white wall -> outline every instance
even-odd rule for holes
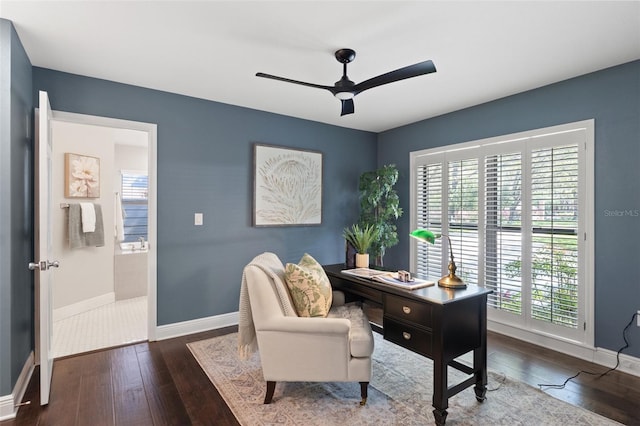
[[[114,184],[116,188],[119,188],[121,184],[121,170],[136,171],[148,171],[148,149],[144,147],[117,144],[115,145],[114,168]]]
[[[60,263],[60,268],[55,271],[55,282],[53,290],[53,304],[55,309],[114,292],[114,214],[115,190],[113,177],[114,163],[114,144],[113,129],[104,127],[54,121],[52,122],[53,152],[52,200],[53,204],[53,251]],[[59,203],[76,203],[82,201],[90,201],[101,205],[105,232],[105,245],[101,247],[91,247],[69,250],[67,220],[68,210],[59,208]],[[100,197],[95,199],[68,199],[64,197],[64,156],[66,152],[97,157],[100,159]]]

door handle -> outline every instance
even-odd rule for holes
[[[38,271],[41,267],[41,265],[38,261],[38,263],[34,262],[30,262],[28,265],[29,270],[34,270],[38,269]]]
[[[29,270],[36,270],[45,271],[52,267],[59,268],[60,264],[59,265],[59,261],[51,261],[47,260],[47,261],[34,262],[30,262],[28,265]]]

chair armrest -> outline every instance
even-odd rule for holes
[[[341,318],[315,318],[281,317],[270,319],[257,330],[258,344],[264,379],[268,381],[343,381],[349,379],[350,344],[349,333],[350,325],[349,320]]]

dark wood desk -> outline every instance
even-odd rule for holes
[[[473,385],[477,401],[483,402],[486,398],[487,376],[486,318],[487,312],[486,306],[487,296],[492,291],[473,285],[468,285],[466,289],[445,289],[436,285],[414,290],[408,290],[370,280],[340,273],[345,268],[344,264],[323,266],[334,288],[343,291],[350,300],[372,301],[383,309],[383,335],[385,339],[433,360],[434,365],[433,412],[437,425],[444,425],[447,418],[448,398]],[[457,369],[471,376],[460,383],[448,386],[447,365]],[[460,363],[454,359],[473,350],[473,368]]]

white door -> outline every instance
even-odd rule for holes
[[[48,405],[53,366],[52,341],[52,290],[54,274],[50,269],[59,266],[57,261],[52,261],[52,234],[51,219],[52,215],[51,184],[52,139],[50,132],[50,122],[52,115],[47,92],[39,91],[39,111],[36,111],[36,133],[34,195],[35,221],[34,253],[37,259],[28,266],[35,272],[36,316],[35,324],[36,332],[36,362],[40,362],[40,383],[41,405]]]

